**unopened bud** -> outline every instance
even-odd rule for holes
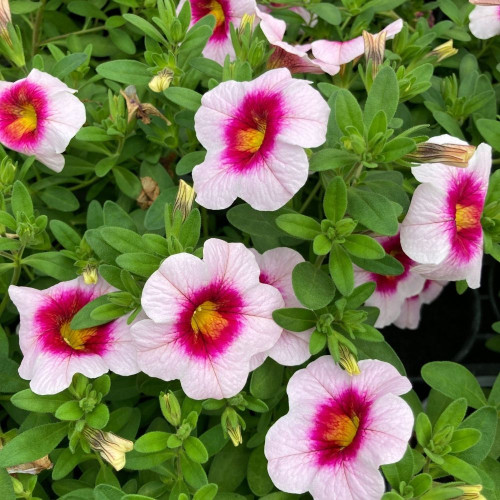
[[[240,419],[236,411],[231,407],[227,407],[223,413],[221,417],[221,423],[223,427],[224,431],[230,438],[232,442],[235,447],[243,443],[242,436],[242,432],[240,423]]]
[[[241,444],[243,443],[242,436],[241,427],[239,424],[234,428],[229,425],[228,424],[227,431],[227,432],[234,446],[236,447]]]
[[[482,485],[477,485],[470,485],[454,486],[457,488],[462,490],[463,494],[455,499],[457,500],[487,500],[481,493],[482,489]]]
[[[15,176],[16,170],[16,166],[7,155],[0,163],[0,188],[9,186],[13,183]]]
[[[82,432],[87,439],[90,446],[94,451],[98,451],[103,459],[112,465],[115,470],[120,470],[125,466],[126,460],[125,454],[133,449],[133,442],[129,440],[120,437],[110,432],[106,432],[87,427]]]
[[[173,77],[173,72],[168,68],[164,68],[152,78],[148,85],[150,89],[154,92],[158,92],[158,93],[162,92],[167,89],[170,85],[172,81]]]
[[[172,391],[169,391],[169,393],[160,393],[160,405],[162,413],[165,418],[172,426],[177,427],[181,424],[181,409],[178,400]]]
[[[9,0],[0,0],[0,35],[9,45],[13,45],[12,44],[8,31],[8,24],[11,23],[11,13],[9,4]]]
[[[359,375],[361,373],[356,359],[349,349],[344,345],[340,343],[339,345],[340,359],[340,364],[343,369],[351,376],[355,375]]]
[[[453,40],[450,40],[436,47],[430,52],[429,52],[428,56],[437,56],[437,62],[440,62],[445,59],[453,56],[458,53],[458,49],[453,47]]]
[[[182,219],[185,220],[189,214],[191,210],[195,195],[194,188],[181,179],[179,183],[179,187],[176,199],[173,208],[173,212],[180,211],[182,214]]]
[[[405,155],[404,159],[412,162],[421,163],[441,163],[446,165],[464,168],[468,166],[470,160],[475,153],[476,147],[471,145],[447,144],[437,144],[429,142],[426,142],[417,144],[417,149],[415,152]]]
[[[97,283],[98,281],[98,275],[97,270],[96,268],[91,266],[86,266],[82,274],[84,282],[87,285],[93,285]]]
[[[379,66],[381,65],[384,59],[386,38],[386,32],[382,31],[374,35],[373,35],[366,31],[363,31],[364,49],[364,53],[366,60],[372,62],[372,75],[374,76],[377,74]]]
[[[14,492],[17,497],[25,498],[26,497],[23,484],[16,478],[13,477],[11,478]]]
[[[254,25],[255,19],[255,14],[250,15],[246,13],[242,17],[240,25],[238,29],[238,32],[240,36],[246,31],[247,26],[250,26],[250,30],[252,30]]]

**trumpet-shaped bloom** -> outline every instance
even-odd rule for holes
[[[321,74],[323,71],[320,66],[313,61],[307,54],[311,48],[311,44],[297,45],[293,45],[282,41],[286,30],[286,23],[282,20],[274,18],[273,16],[257,8],[256,13],[260,20],[260,26],[262,31],[270,44],[274,46],[274,50],[269,59],[267,65],[268,68],[275,68],[286,67],[293,73],[312,73]]]
[[[347,41],[336,41],[320,40],[312,42],[311,46],[313,54],[315,58],[314,62],[320,66],[325,72],[331,75],[337,74],[340,70],[340,66],[349,62],[364,54],[364,40],[362,35]],[[391,39],[402,30],[403,24],[403,20],[399,19],[382,29],[386,34],[386,39]]]
[[[214,16],[216,21],[214,30],[203,50],[203,55],[207,58],[214,60],[220,64],[224,64],[225,57],[229,55],[230,59],[234,60],[235,54],[230,35],[230,24],[232,23],[237,30],[245,13],[249,15],[254,14],[256,7],[255,0],[189,0],[191,7],[191,26],[204,17],[208,15]],[[177,10],[179,13],[186,0],[181,0]]]
[[[407,299],[419,294],[424,286],[425,280],[423,277],[413,271],[414,262],[404,253],[401,247],[400,238],[399,234],[391,237],[379,237],[375,238],[383,247],[387,253],[398,260],[402,265],[404,270],[402,274],[396,276],[390,275],[382,275],[365,271],[359,268],[355,268],[355,281],[357,285],[370,281],[375,282],[376,286],[375,291],[366,302],[366,305],[379,308],[380,314],[375,324],[375,327],[382,328],[392,323],[400,316],[403,305]]]
[[[214,238],[205,242],[202,260],[190,254],[182,253],[168,257],[146,283],[142,297],[142,306],[149,319],[137,322],[131,329],[138,349],[139,366],[148,375],[167,380],[180,379],[183,389],[189,397],[197,399],[212,398],[220,399],[234,396],[244,387],[250,368],[250,360],[254,355],[269,349],[277,342],[282,330],[272,319],[272,311],[284,306],[280,292],[276,288],[259,282],[260,270],[252,253],[240,243],[227,243]]]
[[[226,81],[204,95],[201,106],[195,116],[195,128],[198,139],[207,150],[205,161],[193,169],[194,188],[197,193],[197,203],[209,209],[223,209],[229,207],[238,196],[248,202],[254,209],[271,211],[282,207],[305,184],[308,174],[308,158],[303,148],[317,147],[325,142],[329,108],[322,96],[304,80],[293,79],[286,68],[270,70],[251,82]]]
[[[441,293],[448,282],[440,281],[426,280],[423,288],[420,294],[407,298],[403,304],[400,315],[394,322],[395,326],[402,329],[410,329],[414,330],[418,328],[420,322],[421,310],[423,305],[432,303]]]
[[[0,143],[13,150],[28,155],[34,155],[42,164],[59,173],[64,167],[64,158],[62,154],[72,139],[86,121],[84,104],[72,94],[77,91],[72,89],[58,79],[34,68],[27,77],[16,82],[10,82],[0,81]]]
[[[136,354],[126,317],[119,318],[106,324],[89,328],[73,330],[70,325],[73,318],[80,309],[97,297],[116,290],[101,278],[96,285],[86,285],[81,277],[74,280],[59,283],[45,290],[39,290],[27,287],[9,286],[9,294],[20,313],[19,342],[23,357],[19,370],[20,377],[30,381],[30,388],[37,394],[55,394],[70,386],[74,373],[79,373],[92,378],[98,377],[110,370],[121,375],[131,375],[139,372],[136,361]]]
[[[392,365],[378,360],[359,361],[360,374],[353,376],[344,371],[328,356],[323,356],[295,373],[290,380],[287,389],[290,411],[273,425],[266,436],[265,453],[268,460],[268,470],[273,483],[282,491],[299,494],[309,491],[315,500],[380,500],[384,491],[384,480],[378,469],[380,465],[396,462],[404,455],[413,428],[413,415],[408,405],[398,396],[407,392],[412,388],[407,378],[400,375]]]
[[[469,16],[470,23],[469,28],[472,34],[479,39],[487,39],[495,36],[500,35],[500,6],[497,2],[495,5],[492,1],[489,2],[485,1],[483,5],[476,5]]]
[[[266,251],[262,256],[252,249],[260,269],[260,282],[271,285],[279,290],[282,295],[285,307],[302,307],[295,295],[292,284],[292,272],[295,266],[304,260],[302,256],[294,250],[289,248],[278,248]],[[284,366],[300,365],[310,358],[309,341],[312,330],[298,333],[284,330],[276,343],[271,349],[252,358],[251,366],[252,370],[261,365],[268,356]]]
[[[415,191],[407,214],[401,228],[401,245],[406,254],[420,265],[415,267],[414,271],[429,279],[454,281],[465,279],[471,288],[479,288],[483,250],[483,233],[480,221],[488,186],[491,163],[491,146],[481,143],[465,168],[458,168],[437,163],[420,165],[411,169],[416,179],[422,183]],[[446,134],[430,140],[439,144],[445,143],[466,144],[462,141]]]

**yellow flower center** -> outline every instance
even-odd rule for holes
[[[345,414],[334,414],[332,417],[328,430],[325,435],[326,440],[331,442],[336,447],[344,448],[350,445],[354,439],[357,433],[359,425],[359,419],[357,415],[349,416]]]
[[[457,231],[459,231],[477,226],[479,222],[480,214],[477,208],[473,205],[465,206],[458,203],[456,206],[455,222],[456,222]]]
[[[219,336],[221,332],[228,324],[227,320],[217,311],[218,305],[211,301],[206,301],[199,305],[193,314],[191,320],[191,327],[196,336],[200,333],[205,336],[215,339]]]
[[[26,134],[34,131],[37,127],[37,115],[35,109],[32,104],[26,103],[15,107],[13,114],[19,117],[7,126],[8,132],[16,137],[21,137]]]
[[[96,334],[97,330],[96,328],[90,328],[73,330],[70,326],[70,322],[65,322],[60,328],[60,333],[63,340],[72,348],[76,350],[84,350],[86,342]]]
[[[256,153],[260,148],[264,140],[266,132],[267,124],[265,119],[259,117],[253,116],[255,127],[242,129],[237,132],[236,150],[251,153]]]
[[[211,0],[208,5],[209,9],[209,14],[213,15],[215,17],[216,21],[216,27],[218,27],[225,23],[225,16],[224,11],[221,4],[216,0]]]

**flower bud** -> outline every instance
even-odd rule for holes
[[[230,438],[235,447],[243,443],[242,436],[242,432],[238,414],[236,412],[233,408],[229,407],[222,413],[221,422],[224,430]]]
[[[463,494],[454,500],[487,500],[481,493],[482,489],[482,485],[477,485],[470,485],[454,486],[457,488],[462,490]]]
[[[82,274],[83,278],[85,284],[89,285],[93,285],[97,283],[98,281],[98,276],[97,269],[94,267],[90,266],[86,266]]]
[[[195,196],[194,190],[191,186],[181,179],[179,183],[179,187],[176,199],[173,208],[173,212],[178,211],[182,212],[182,220],[185,220],[190,213]]]
[[[7,155],[0,163],[0,188],[11,186],[14,180],[16,171],[16,166]]]
[[[441,163],[446,165],[464,168],[468,166],[469,161],[475,153],[476,147],[471,145],[449,144],[437,144],[429,142],[426,142],[417,144],[417,149],[415,152],[405,155],[404,159],[414,162],[421,163]]]
[[[247,26],[250,26],[250,30],[252,30],[254,25],[255,19],[255,14],[250,15],[246,13],[242,17],[238,31],[240,38],[244,32],[245,33]]]
[[[152,78],[148,85],[150,89],[154,92],[158,92],[158,93],[162,92],[169,87],[172,81],[173,77],[173,72],[168,68],[164,68]]]
[[[35,475],[45,470],[53,469],[53,464],[47,454],[46,456],[43,457],[32,462],[25,463],[9,467],[7,467],[7,473],[12,474],[18,473]]]
[[[11,15],[9,3],[9,0],[0,0],[0,35],[9,45],[13,45],[9,35],[8,28],[8,24],[11,23]]]
[[[106,432],[87,427],[86,427],[83,432],[91,448],[95,451],[99,452],[102,458],[112,465],[115,470],[120,470],[125,466],[126,460],[125,454],[133,449],[133,442],[129,440],[120,437],[110,432]]]
[[[440,62],[445,59],[453,56],[458,53],[458,49],[453,47],[453,40],[450,40],[436,47],[430,52],[429,52],[428,56],[437,56],[437,62]]]
[[[355,375],[359,375],[361,373],[358,365],[356,359],[349,349],[344,345],[340,343],[339,345],[340,359],[340,364],[343,369],[351,376]]]
[[[372,62],[372,72],[373,78],[377,74],[379,66],[381,65],[384,59],[386,38],[386,32],[382,31],[374,35],[364,30],[362,34],[364,42],[364,51],[365,59]]]
[[[181,420],[181,409],[178,400],[172,391],[170,391],[167,394],[163,393],[160,394],[160,405],[163,415],[168,422],[175,427],[179,427]]]
[[[26,498],[26,494],[25,493],[23,484],[17,478],[11,477],[14,492],[16,496],[17,497]]]

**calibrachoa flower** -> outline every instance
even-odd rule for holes
[[[168,257],[147,281],[142,294],[142,306],[149,319],[138,322],[131,328],[138,350],[139,367],[148,375],[167,380],[180,379],[183,389],[188,396],[196,399],[215,398],[219,399],[234,396],[244,387],[250,368],[250,360],[254,355],[269,349],[276,343],[282,330],[272,319],[272,312],[283,306],[283,300],[277,288],[259,282],[260,270],[252,253],[240,243],[229,243],[216,239],[205,241],[202,260],[190,254],[182,253]]]
[[[258,210],[275,210],[287,203],[305,183],[308,175],[308,158],[303,148],[318,147],[325,142],[327,122],[330,111],[325,99],[304,80],[293,79],[289,71],[283,68],[269,71],[251,82],[226,81],[203,96],[201,106],[195,116],[195,128],[198,139],[207,150],[205,161],[193,169],[194,188],[197,193],[197,202],[206,208],[215,209],[228,208],[238,196]]]
[[[276,487],[285,492],[300,494],[309,491],[315,500],[380,500],[384,491],[384,480],[378,469],[380,465],[397,462],[404,454],[413,428],[413,416],[410,407],[398,396],[407,392],[412,388],[407,378],[400,375],[392,365],[378,360],[365,360],[359,362],[360,375],[351,376],[334,363],[330,356],[323,356],[294,374],[290,380],[287,389],[290,411],[273,425],[266,436],[265,449],[269,474]]]
[[[88,303],[98,297],[115,290],[101,278],[96,285],[86,285],[81,277],[74,280],[59,283],[45,290],[39,290],[27,287],[9,286],[9,294],[20,313],[19,341],[23,357],[19,370],[20,377],[30,381],[30,388],[37,394],[55,394],[70,386],[74,373],[79,373],[95,379],[109,370],[121,375],[131,375],[139,372],[136,361],[136,354],[126,316],[97,327],[74,330],[69,325],[78,311]]]
[[[331,75],[337,74],[340,70],[340,66],[349,62],[364,54],[364,41],[363,36],[359,36],[351,40],[343,41],[337,41],[319,40],[312,42],[311,46],[315,61],[325,72]],[[399,19],[382,29],[386,34],[386,39],[391,39],[402,30],[403,24],[403,20]]]
[[[71,140],[86,121],[84,104],[72,94],[77,91],[72,89],[58,79],[34,68],[27,77],[16,82],[10,82],[0,81],[0,143],[15,151],[28,155],[34,155],[42,164],[59,173],[64,167],[64,159],[62,155]]]
[[[191,26],[207,15],[213,15],[216,21],[214,30],[203,51],[204,56],[217,62],[222,65],[228,54],[233,61],[235,54],[230,35],[230,24],[232,23],[237,30],[244,15],[250,15],[254,14],[256,7],[255,0],[189,0],[191,7]],[[181,0],[177,10],[179,12],[186,0]]]
[[[421,292],[417,295],[407,298],[403,304],[400,315],[394,322],[395,326],[402,329],[417,329],[420,322],[420,312],[423,305],[432,303],[442,292],[447,283],[444,281],[440,281],[426,280]]]
[[[268,251],[261,255],[256,251],[252,249],[260,269],[260,282],[271,285],[280,291],[284,300],[284,306],[288,308],[293,307],[302,307],[294,293],[292,283],[292,271],[297,264],[304,262],[304,258],[295,250],[288,248],[276,248]],[[309,342],[312,330],[300,333],[284,330],[275,345],[268,351],[257,355],[252,358],[251,368],[253,369],[262,364],[268,356],[284,366],[300,365],[310,357]]]
[[[458,168],[437,163],[420,165],[411,169],[416,179],[422,183],[414,192],[408,212],[401,226],[401,245],[407,255],[420,265],[413,269],[429,279],[457,281],[465,279],[471,288],[479,288],[483,250],[483,233],[480,221],[486,195],[491,167],[491,147],[483,142],[477,149],[466,168]],[[447,135],[431,138],[431,141],[440,144],[446,143],[467,144],[456,138]]]
[[[324,72],[315,61],[311,60],[307,54],[311,48],[311,44],[297,45],[292,45],[282,41],[286,30],[286,23],[282,20],[274,18],[273,16],[256,8],[257,15],[260,19],[260,27],[268,42],[275,48],[267,63],[267,68],[275,68],[286,67],[293,73],[313,73],[320,74]]]
[[[423,277],[413,271],[414,262],[404,253],[401,246],[399,233],[398,235],[387,237],[379,237],[375,238],[383,247],[387,253],[398,260],[403,266],[404,270],[402,274],[398,275],[382,275],[369,272],[359,268],[355,268],[355,279],[356,285],[371,281],[376,283],[375,291],[366,302],[366,305],[379,308],[380,314],[374,326],[380,328],[387,326],[395,321],[399,316],[406,299],[419,294],[424,286],[425,280]]]
[[[500,35],[500,5],[498,0],[476,0],[470,2],[476,4],[469,16],[470,23],[469,28],[471,32],[476,38],[483,39],[487,39],[495,36]]]

